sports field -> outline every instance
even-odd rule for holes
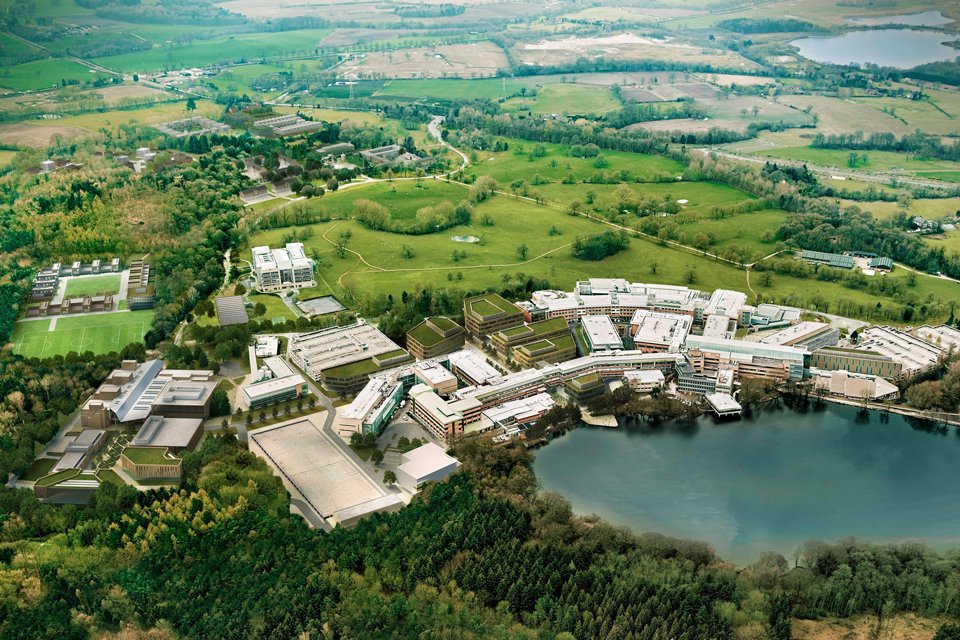
[[[79,277],[75,277],[67,280],[65,295],[68,298],[94,295],[101,294],[110,294],[114,295],[119,292],[121,279],[120,274],[108,274],[110,275]]]
[[[152,322],[154,312],[150,310],[138,311],[21,321],[16,323],[13,334],[14,353],[25,356],[42,358],[66,354],[72,351],[80,353],[88,351],[98,354],[118,351],[128,344],[142,341]],[[51,322],[54,328],[51,332]]]

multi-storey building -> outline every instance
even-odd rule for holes
[[[465,329],[448,318],[441,316],[433,316],[416,325],[406,333],[406,345],[409,352],[416,358],[421,360],[434,358],[461,349],[465,343]]]
[[[524,321],[524,314],[521,309],[497,294],[485,294],[485,295],[464,299],[464,322],[467,332],[476,337],[484,337],[492,333],[521,325]]]
[[[314,262],[305,255],[303,243],[287,243],[284,249],[271,249],[265,245],[252,248],[253,268],[256,281],[255,288],[261,292],[273,292],[317,286],[314,277]]]
[[[837,371],[844,370],[852,373],[874,375],[886,378],[895,378],[901,375],[903,367],[902,363],[895,360],[889,356],[877,352],[864,349],[852,349],[836,347],[819,348],[811,354],[811,367],[822,370]]]
[[[717,371],[722,363],[736,370],[740,376],[755,377],[768,377],[778,379],[803,380],[809,367],[809,353],[805,349],[740,340],[691,335],[686,338],[685,346],[689,351],[696,351],[704,364],[698,371]]]
[[[529,343],[571,335],[569,327],[566,321],[560,318],[535,322],[498,331],[490,335],[491,344],[501,355],[509,356],[515,348]]]

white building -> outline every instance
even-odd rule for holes
[[[265,245],[252,248],[253,268],[256,279],[256,289],[261,292],[275,292],[317,286],[314,277],[314,261],[305,256],[303,243],[287,243],[284,249],[271,249]]]
[[[412,493],[417,492],[419,486],[426,482],[433,481],[441,481],[456,471],[460,467],[460,462],[446,453],[442,448],[432,442],[401,455],[401,463],[396,469],[397,484]]]
[[[693,320],[690,315],[679,313],[670,313],[645,310],[637,310],[631,321],[631,328],[634,333],[634,344],[636,349],[646,352],[662,352],[679,353],[685,340],[691,329]]]
[[[906,376],[911,376],[928,369],[935,365],[944,352],[943,349],[921,339],[889,326],[879,326],[870,328],[863,332],[858,347],[880,353],[902,363],[902,373]]]
[[[665,381],[665,377],[662,371],[655,369],[649,370],[633,370],[624,372],[624,379],[631,389],[639,393],[650,393],[656,388],[664,386]]]
[[[617,350],[624,350],[623,341],[617,327],[609,317],[604,315],[582,316],[581,321],[590,352],[595,352]]]

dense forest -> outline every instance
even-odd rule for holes
[[[157,629],[151,638],[256,638],[284,640],[297,637],[617,639],[626,638],[732,639],[736,630],[745,637],[790,638],[791,617],[873,615],[879,620],[903,610],[926,615],[960,615],[960,561],[954,556],[939,556],[919,545],[873,546],[850,540],[837,544],[809,543],[800,547],[792,563],[772,552],[738,572],[718,559],[707,546],[651,534],[635,535],[592,518],[576,518],[562,497],[537,493],[528,453],[520,447],[498,448],[483,440],[466,440],[454,451],[465,464],[459,473],[427,490],[400,513],[375,515],[349,530],[313,531],[287,512],[287,493],[265,465],[231,435],[208,437],[198,451],[184,456],[185,479],[180,489],[142,492],[106,484],[85,508],[43,506],[28,491],[1,489],[0,574],[6,587],[0,596],[0,638],[81,638],[125,628]],[[59,534],[44,550],[21,541]]]

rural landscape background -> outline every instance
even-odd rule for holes
[[[233,413],[243,380],[252,374],[246,351],[257,333],[295,334],[366,318],[399,344],[425,318],[444,314],[462,323],[464,298],[491,292],[515,301],[594,277],[745,292],[751,305],[771,303],[804,309],[804,319],[836,323],[848,338],[861,326],[956,325],[960,286],[960,4],[949,1],[876,0],[426,1],[0,0],[0,468],[12,482],[0,491],[0,638],[338,638],[778,638],[960,638],[960,555],[911,543],[884,545],[851,540],[805,543],[790,558],[772,552],[735,564],[702,543],[622,528],[573,511],[568,501],[539,487],[527,449],[466,438],[451,450],[464,466],[401,510],[323,533],[290,513],[290,494],[268,465],[235,438],[257,418]],[[47,444],[76,418],[80,404],[125,360],[155,357],[184,369],[214,369],[227,408],[208,423],[200,448],[183,454],[180,482],[133,488],[106,468],[90,476],[96,488],[87,504],[52,506],[19,483],[53,477]],[[50,317],[30,289],[41,269],[110,258],[149,264],[150,305],[140,306],[119,273],[69,280],[60,298],[114,297],[110,311]],[[315,265],[315,285],[296,292],[299,301],[336,299],[336,313],[308,315],[292,299],[251,290],[251,249],[300,242]],[[899,409],[938,420],[931,437],[953,437],[960,403],[960,368],[952,351],[929,372],[901,382]],[[897,268],[878,276],[797,261],[796,252],[837,249],[890,258]],[[755,404],[808,411],[815,399],[766,387],[753,389]],[[213,301],[225,295],[242,297],[251,316],[248,326],[223,327]],[[375,163],[358,151],[389,145],[409,161]],[[291,115],[304,130],[286,135],[256,123]],[[316,408],[289,401],[284,415],[306,415]],[[278,407],[269,419],[262,411],[255,429],[280,422]],[[351,402],[333,394],[319,413]],[[683,429],[658,415],[649,428]],[[357,454],[369,459],[371,443],[354,443]]]

